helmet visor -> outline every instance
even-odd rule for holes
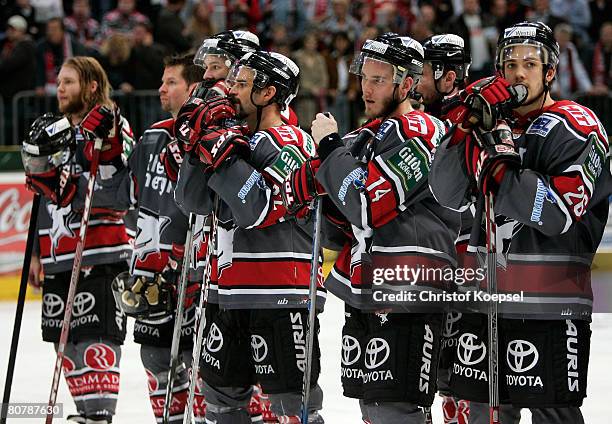
[[[226,51],[218,47],[218,40],[214,39],[207,39],[198,50],[194,58],[194,64],[202,67],[206,69],[210,66],[224,66],[229,69],[235,60],[235,58]]]
[[[521,41],[513,42],[503,45],[498,53],[498,64],[500,69],[503,69],[504,64],[508,61],[536,61],[541,63],[544,65],[555,65],[555,58],[553,58],[548,48],[543,44],[534,40],[523,40]]]
[[[226,79],[227,85],[231,88],[238,84],[238,88],[250,86],[252,82],[253,86],[261,89],[266,87],[269,79],[267,75],[248,66],[237,63],[230,70]]]
[[[49,155],[40,156],[33,153],[32,145],[24,143],[21,153],[24,170],[29,175],[43,174],[56,169],[68,163],[72,155],[71,149],[65,148],[59,151]]]
[[[388,80],[395,84],[400,84],[404,79],[407,74],[407,70],[405,68],[396,66],[382,59],[365,52],[361,52],[353,61],[349,69],[349,72],[360,77],[374,80],[381,84]],[[364,67],[368,70],[367,73],[371,75],[364,75]]]

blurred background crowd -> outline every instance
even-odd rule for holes
[[[155,90],[160,86],[164,55],[197,50],[204,38],[226,29],[248,29],[258,34],[264,48],[277,51],[293,58],[301,69],[301,88],[293,105],[304,128],[308,129],[315,113],[321,110],[330,110],[336,117],[343,131],[356,127],[361,115],[360,89],[358,80],[348,72],[352,58],[365,40],[387,30],[409,35],[420,41],[435,33],[450,32],[463,37],[472,56],[470,81],[492,74],[495,46],[499,32],[511,24],[525,20],[546,22],[554,30],[561,49],[560,62],[553,92],[555,98],[588,98],[605,112],[611,103],[612,75],[612,1],[603,0],[219,0],[0,0],[0,119],[4,122],[0,144],[17,144],[29,122],[24,122],[54,107],[54,95],[57,73],[65,58],[77,55],[92,55],[103,64],[120,104],[135,110],[150,110],[153,114],[132,118],[137,134],[157,117]]]

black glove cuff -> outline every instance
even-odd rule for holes
[[[336,149],[345,145],[338,133],[334,133],[327,136],[320,141],[318,148],[318,154],[322,162]]]

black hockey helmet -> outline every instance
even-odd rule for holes
[[[381,35],[373,40],[369,39],[365,41],[358,56],[353,61],[350,68],[351,73],[361,76],[364,62],[368,59],[372,59],[387,63],[392,65],[394,69],[394,83],[399,84],[408,76],[413,77],[417,82],[422,74],[423,70],[424,53],[423,46],[415,40],[406,36],[400,36],[395,33],[389,32]]]
[[[552,30],[545,24],[541,22],[523,22],[514,25],[504,30],[498,40],[496,52],[496,68],[499,72],[503,72],[503,63],[515,54],[515,47],[520,46],[532,46],[536,48],[533,53],[542,61],[546,68],[556,68],[559,60],[559,46],[555,38]]]
[[[276,93],[271,102],[279,104],[282,110],[286,109],[297,94],[299,87],[299,68],[292,60],[281,54],[276,52],[260,51],[248,53],[235,63],[230,72],[227,79],[230,84],[234,82],[238,74],[243,67],[250,69],[254,73],[253,80],[253,84],[254,88],[261,89],[273,85],[276,89]]]
[[[423,42],[424,56],[425,62],[431,63],[434,80],[439,80],[447,71],[452,70],[456,73],[456,84],[463,84],[467,78],[471,59],[469,52],[466,51],[464,40],[460,36],[453,34],[443,34],[431,36]]]
[[[75,131],[70,122],[65,116],[46,113],[35,120],[31,126],[27,137],[22,143],[22,148],[21,152],[24,169],[27,175],[31,175],[44,174],[50,171],[54,171],[69,163],[76,146],[75,135]]]
[[[231,67],[233,63],[247,53],[259,50],[260,46],[259,38],[253,32],[237,30],[227,30],[219,33],[203,41],[194,58],[194,64],[205,67],[205,59],[207,55],[222,56],[226,58],[226,67]]]

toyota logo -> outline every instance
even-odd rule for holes
[[[42,307],[43,311],[42,312],[44,316],[51,318],[60,315],[64,308],[64,303],[60,296],[52,293],[48,293],[43,296],[43,303]]]
[[[368,343],[366,348],[365,359],[365,364],[366,368],[370,369],[374,369],[382,365],[388,359],[390,352],[389,345],[387,341],[381,338],[372,338]]]
[[[262,362],[267,356],[268,350],[267,344],[264,338],[258,335],[253,334],[251,337],[251,341],[252,353],[254,361],[258,363]]]
[[[446,314],[445,325],[443,335],[444,337],[449,338],[455,336],[459,330],[453,328],[455,323],[457,323],[461,318],[462,314],[459,312],[450,312]]]
[[[85,315],[93,309],[95,305],[95,297],[89,292],[79,292],[75,297],[72,310],[75,317],[79,317]]]
[[[507,363],[511,370],[517,373],[522,373],[531,370],[537,364],[539,357],[538,351],[534,345],[528,341],[522,340],[513,340],[508,344],[506,357]],[[527,366],[528,358],[531,358],[531,361]]]
[[[357,362],[361,354],[361,349],[359,343],[357,339],[349,335],[344,335],[342,339],[342,354],[341,361],[344,366],[349,366]]]
[[[210,328],[206,343],[206,347],[209,353],[213,353],[217,352],[222,348],[223,344],[223,336],[220,330],[217,325],[213,323]]]
[[[465,365],[473,365],[477,364],[483,360],[486,354],[486,348],[483,342],[476,344],[478,337],[471,333],[464,333],[459,339],[459,343],[457,347],[457,354],[460,361]]]

